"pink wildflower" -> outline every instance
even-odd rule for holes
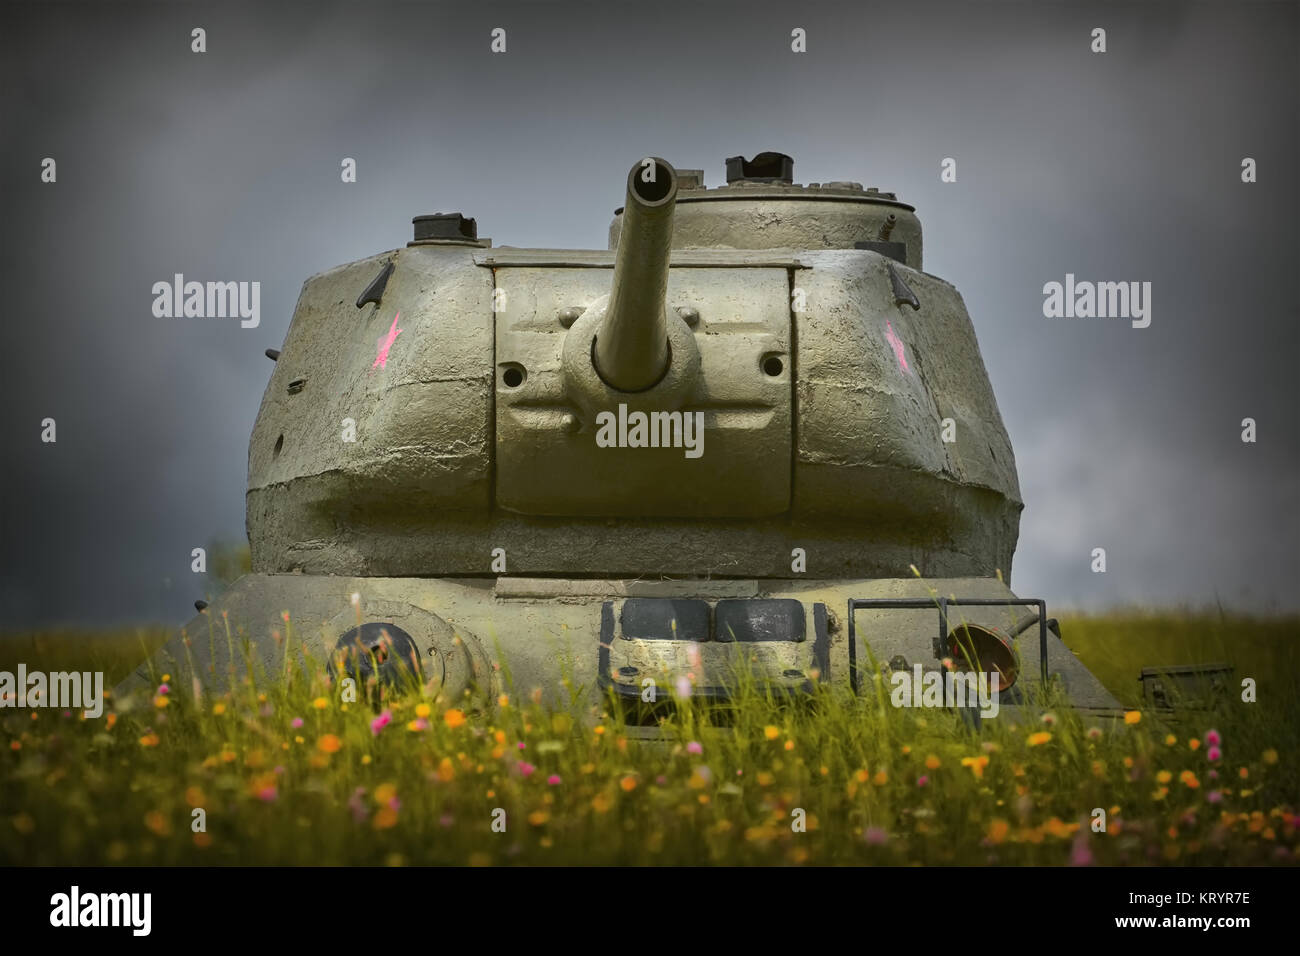
[[[1092,864],[1093,860],[1093,855],[1088,845],[1088,839],[1084,831],[1080,831],[1073,844],[1071,853],[1070,862],[1072,866],[1088,866]]]
[[[358,823],[362,822],[368,817],[368,812],[363,798],[366,792],[365,787],[357,787],[348,801],[348,805],[353,817],[354,821]]]

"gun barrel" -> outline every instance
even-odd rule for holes
[[[650,157],[634,165],[627,179],[627,192],[611,290],[606,312],[595,339],[593,354],[597,373],[611,387],[628,392],[644,391],[659,382],[666,373],[670,360],[665,302],[671,238],[677,190],[677,173],[664,159]]]

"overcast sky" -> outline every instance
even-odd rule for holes
[[[413,214],[461,210],[499,245],[601,248],[630,164],[652,153],[722,184],[724,157],[774,149],[794,156],[796,182],[851,179],[892,191],[916,206],[925,230],[925,267],[962,291],[1016,455],[1025,505],[1012,582],[1018,592],[1077,607],[1214,602],[1263,609],[1300,607],[1300,432],[1295,382],[1298,339],[1297,150],[1300,26],[1296,3],[1105,6],[1002,3],[656,3],[275,4],[6,4],[0,8],[0,111],[4,300],[0,394],[0,628],[59,623],[182,622],[208,586],[189,572],[190,548],[243,535],[248,438],[272,366],[261,353],[282,343],[302,283],[310,274],[405,244]],[[179,272],[199,280],[260,280],[262,325],[243,330],[237,320],[155,319],[150,286]],[[1152,283],[1152,324],[1044,318],[1042,286],[1065,278]],[[341,158],[358,160],[358,183],[340,183]],[[1107,548],[1108,573],[1090,573],[1092,548]],[[507,29],[507,53],[489,52],[492,28]],[[939,182],[942,158],[957,159],[957,183]],[[1258,183],[1241,183],[1242,157],[1258,161]],[[57,444],[39,441],[44,417],[57,419]],[[40,182],[42,158],[57,159],[57,183]],[[1258,421],[1258,443],[1240,441],[1242,418]],[[191,53],[191,28],[206,29],[207,53]],[[807,53],[790,52],[792,28],[807,30]],[[1107,52],[1090,52],[1092,28],[1105,27]]]

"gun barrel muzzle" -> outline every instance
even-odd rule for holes
[[[649,157],[635,164],[628,175],[627,192],[611,290],[605,314],[596,336],[593,353],[597,373],[606,384],[623,392],[644,391],[659,382],[667,371],[670,360],[665,302],[673,221],[677,191],[677,175],[672,165],[657,157]]]

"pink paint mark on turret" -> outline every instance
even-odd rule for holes
[[[909,371],[909,367],[905,355],[905,348],[904,344],[897,335],[892,328],[892,324],[887,321],[887,326],[886,337],[893,349],[901,368],[905,371]]]
[[[386,368],[386,364],[390,350],[397,335],[404,331],[397,327],[397,322],[400,317],[400,312],[395,315],[391,328],[387,334],[378,338],[377,343],[378,353],[372,367]]]

